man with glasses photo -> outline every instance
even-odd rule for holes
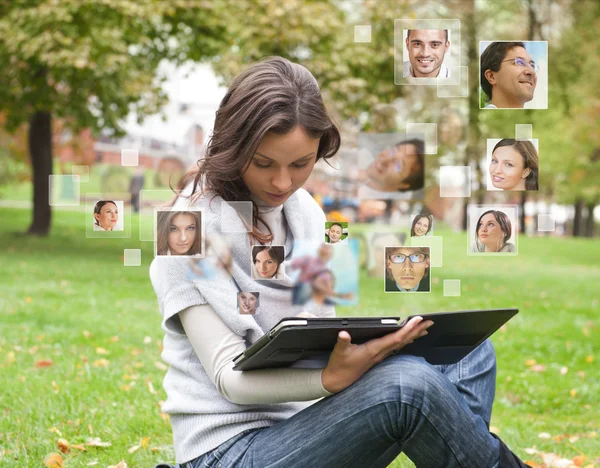
[[[522,109],[525,104],[533,99],[537,83],[539,67],[534,61],[525,46],[524,42],[491,42],[481,56],[480,79],[481,87],[486,96],[486,109]]]
[[[385,252],[385,266],[386,272],[385,287],[384,292],[430,292],[430,277],[429,273],[430,265],[430,251],[429,247],[386,247]]]

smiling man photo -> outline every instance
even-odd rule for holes
[[[409,61],[403,62],[403,77],[426,78],[449,78],[449,70],[443,62],[446,52],[448,52],[450,45],[448,38],[448,30],[442,29],[438,30],[432,29],[411,29],[407,30],[406,45],[408,52]]]
[[[533,99],[537,83],[537,76],[538,66],[527,50],[523,42],[491,42],[481,56],[480,80],[482,89],[486,96],[486,109],[515,109],[524,108],[525,104]]]

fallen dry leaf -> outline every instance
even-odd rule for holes
[[[141,439],[141,445],[143,449],[147,449],[149,444],[150,438],[151,437],[146,436]]]
[[[155,361],[154,366],[160,370],[166,371],[168,368],[165,364],[159,361]]]
[[[525,363],[526,366],[532,366],[536,364],[536,360],[534,359],[528,359],[530,360],[526,360]]]
[[[32,298],[30,297],[26,297],[25,299],[26,303],[30,303],[32,302]]]
[[[58,434],[59,436],[63,436],[62,435],[61,431],[57,428],[56,427],[52,427],[48,429],[51,432]]]
[[[130,453],[130,454],[135,452],[140,449],[140,445],[135,445],[128,449],[128,453]]]
[[[69,448],[79,450],[84,452],[87,451],[86,447],[82,444],[71,444]]]
[[[564,366],[560,369],[560,374],[563,375],[567,374],[568,372],[568,367]]]
[[[99,347],[96,348],[96,353],[100,355],[105,355],[109,354],[109,350],[108,352],[105,348]]]
[[[63,453],[65,453],[65,454],[70,452],[70,445],[68,441],[63,438],[59,438],[57,441],[57,445],[59,450]]]
[[[53,365],[53,361],[51,360],[40,360],[35,362],[35,368],[44,368],[49,367]]]
[[[110,442],[104,442],[98,437],[94,437],[96,438],[88,438],[85,444],[85,445],[89,446],[98,447],[108,447],[112,445]]]
[[[586,363],[591,364],[594,360],[594,356],[592,355],[590,355],[585,358],[586,362]]]
[[[538,437],[544,439],[550,439],[552,437],[551,434],[550,434],[546,432],[543,432],[539,434]]]
[[[111,362],[106,359],[102,358],[103,359],[96,360],[93,362],[93,366],[96,367],[107,367],[110,363]]]
[[[48,468],[62,468],[63,463],[63,459],[61,455],[57,453],[49,453],[44,459],[44,466]]]
[[[569,393],[571,397],[575,397],[577,393],[577,390],[575,389],[571,389]]]
[[[574,457],[572,461],[577,467],[581,467],[586,459],[587,458],[583,455],[579,455],[575,457]]]
[[[93,336],[92,333],[86,330],[85,330],[82,332],[85,338],[88,339]]]
[[[108,468],[128,468],[128,467],[127,463],[123,460],[121,460],[118,464],[109,466]]]
[[[536,364],[532,366],[528,369],[534,372],[545,372],[546,370],[546,366],[542,364]]]

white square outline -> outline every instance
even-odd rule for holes
[[[472,193],[472,174],[471,166],[456,166],[444,165],[440,167],[439,176],[440,184],[439,182],[440,194],[440,198],[470,198]],[[442,168],[466,168],[468,173],[467,178],[468,183],[467,184],[469,191],[468,195],[452,196],[442,195]]]
[[[371,43],[372,41],[372,25],[368,24],[370,25],[354,25],[354,39],[353,43]],[[369,39],[367,40],[357,40],[357,28],[365,28],[364,30],[366,31],[368,27],[368,35]]]
[[[139,149],[135,148],[121,148],[120,152],[121,160],[121,166],[124,167],[135,167],[139,166]],[[125,163],[125,159],[134,157],[133,156],[133,154],[124,154],[124,152],[135,152],[135,158],[136,162],[135,164],[131,164]]]
[[[183,209],[170,207],[171,208],[159,207],[155,207],[154,210],[153,221],[154,227],[153,231],[154,241],[154,246],[153,250],[154,254],[154,258],[205,258],[206,254],[206,243],[205,226],[206,222],[205,213],[205,209],[196,207]],[[193,255],[157,255],[157,214],[159,211],[190,212],[201,212],[201,253]]]
[[[537,216],[537,232],[555,232],[556,230],[556,220],[553,214],[551,213],[538,213]],[[540,229],[540,217],[543,216],[548,217],[552,220],[553,228],[551,229]]]
[[[446,297],[461,297],[462,289],[461,279],[444,279],[443,282],[443,296]],[[458,294],[446,294],[446,282],[458,282]]]
[[[533,140],[533,125],[531,124],[515,124],[515,140],[519,141],[526,140]],[[519,129],[520,125],[522,127],[527,127],[529,128],[527,137],[520,137],[519,134]]]
[[[432,292],[432,268],[430,263],[428,275],[429,277],[429,291],[386,291],[385,288],[386,278],[387,280],[386,268],[387,258],[385,254],[386,249],[391,248],[397,249],[398,248],[411,248],[411,246],[385,246],[384,249],[384,259],[383,268],[384,272],[383,277],[383,289],[384,293],[389,294],[387,293],[396,294],[427,294]],[[429,255],[431,259],[431,249],[429,249]]]
[[[141,249],[123,249],[124,260],[123,261],[123,266],[128,267],[138,267],[142,265],[142,254]],[[135,251],[139,252],[139,264],[133,265],[128,265],[125,263],[127,258],[126,251]]]
[[[499,257],[518,256],[519,220],[519,205],[514,204],[510,205],[501,205],[485,204],[481,205],[477,204],[468,204],[467,209],[467,255],[474,257]],[[515,248],[515,252],[471,252],[471,242],[474,230],[472,226],[472,219],[471,212],[476,209],[483,209],[482,213],[491,209],[502,211],[506,209],[515,209],[515,215],[514,220],[511,218],[511,225],[512,231],[511,235]]]
[[[67,174],[49,174],[49,185],[48,192],[49,198],[48,202],[49,206],[55,207],[72,206],[81,206],[81,184],[79,175]],[[76,189],[76,202],[70,203],[53,203],[53,187],[55,184],[51,181],[55,178],[57,180],[67,178],[72,178],[74,181]],[[62,184],[62,182],[59,183]]]

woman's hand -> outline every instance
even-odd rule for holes
[[[339,332],[337,342],[331,354],[327,365],[324,369],[321,377],[323,386],[329,393],[338,393],[354,383],[372,367],[382,361],[387,357],[412,342],[416,339],[427,334],[426,329],[433,325],[431,319],[422,323],[422,317],[414,317],[404,326],[397,331],[376,339],[371,340],[359,345],[352,344],[350,334],[346,331]]]

